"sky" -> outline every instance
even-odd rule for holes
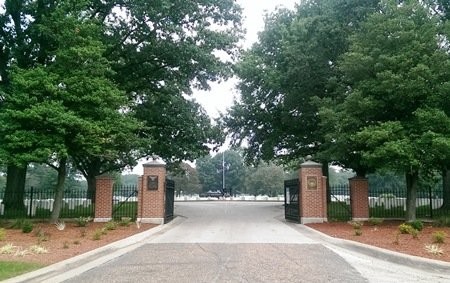
[[[243,43],[243,48],[248,48],[258,40],[258,33],[264,29],[264,23],[263,18],[266,11],[270,12],[274,11],[276,7],[283,7],[293,9],[300,0],[237,0],[237,2],[243,9],[243,14],[244,18],[243,25],[246,30],[245,40]],[[234,88],[237,82],[237,78],[232,78],[225,82],[211,84],[211,90],[207,91],[194,91],[194,97],[206,110],[210,117],[217,118],[219,114],[224,112],[233,105],[234,98],[239,97],[239,93]]]

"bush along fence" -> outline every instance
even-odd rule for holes
[[[406,188],[384,189],[371,190],[369,187],[369,216],[375,218],[404,219],[406,211]],[[350,190],[348,184],[343,184],[339,185],[334,185],[330,186],[330,196],[328,206],[328,219],[331,221],[346,221],[352,219],[351,207]],[[417,195],[416,204],[416,214],[417,218],[428,219],[437,219],[444,216],[450,218],[450,209],[443,208],[443,199],[441,194],[424,190],[419,190]]]
[[[0,191],[0,218],[7,219],[24,218],[49,219],[54,207],[54,190],[50,189],[39,189],[31,187],[25,190],[23,197],[23,206],[19,205],[6,209],[3,199],[7,198],[16,199],[16,196],[12,195],[6,196],[4,191]],[[87,196],[87,191],[83,191],[65,190],[62,202],[62,207],[60,217],[61,218],[93,217],[94,213],[94,206],[91,200]]]

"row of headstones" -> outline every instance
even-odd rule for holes
[[[36,199],[32,200],[28,199],[24,199],[24,204],[29,216],[35,216],[37,208],[47,209],[52,212],[54,204],[54,199]],[[66,198],[68,199],[63,199],[63,203],[71,210],[75,209],[77,206],[81,206],[85,208],[90,206],[92,203],[90,199],[82,198]],[[0,215],[4,215],[4,204],[2,203],[2,199],[0,199]],[[31,205],[31,211],[29,210]]]

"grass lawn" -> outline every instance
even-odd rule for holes
[[[3,280],[17,276],[24,273],[30,272],[37,269],[44,267],[38,264],[37,264],[18,262],[10,262],[0,261],[0,281]]]

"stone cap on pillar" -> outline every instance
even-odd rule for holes
[[[357,176],[354,176],[348,179],[349,180],[368,180],[368,178],[367,177],[359,176],[355,175]]]
[[[115,178],[109,174],[101,174],[103,175],[99,175],[95,177],[96,180],[100,180],[98,179],[103,180],[101,179],[106,180],[112,180]]]
[[[163,162],[158,160],[153,160],[149,162],[143,164],[143,167],[164,167],[167,165]]]
[[[312,157],[313,156],[309,155],[305,157],[306,161],[300,165],[302,169],[303,168],[305,167],[312,168],[318,167],[321,168],[322,166],[322,164],[312,161]]]

